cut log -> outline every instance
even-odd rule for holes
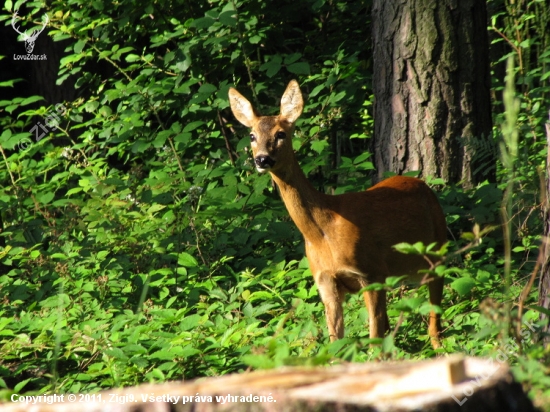
[[[525,412],[534,411],[532,403],[512,376],[507,365],[497,359],[463,358],[459,356],[419,362],[350,364],[327,367],[308,368],[302,367],[253,372],[214,378],[206,378],[188,382],[175,382],[155,385],[151,384],[91,394],[57,395],[47,398],[12,396],[12,403],[0,404],[0,412],[100,412],[206,412],[229,411],[265,412],[278,411],[290,412],[316,411],[443,411],[447,412],[490,411],[506,412],[519,411]]]

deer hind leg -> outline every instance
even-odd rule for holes
[[[381,290],[379,291],[367,291],[363,293],[364,298],[369,314],[369,320],[370,338],[382,338],[387,330],[389,330],[389,321],[386,309],[386,291]]]
[[[335,278],[331,274],[324,272],[320,272],[315,278],[318,290],[325,307],[325,313],[327,325],[331,342],[343,338],[344,334],[343,305],[345,298],[346,290],[342,286],[338,284]]]
[[[429,289],[429,296],[430,304],[436,306],[440,306],[442,301],[443,288],[444,282],[444,277],[434,276],[429,279],[428,287]],[[441,347],[440,341],[441,331],[440,314],[435,312],[434,310],[431,310],[430,315],[429,326],[428,330],[432,345],[436,349]]]

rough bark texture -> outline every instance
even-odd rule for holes
[[[544,214],[544,231],[542,252],[543,254],[541,276],[539,284],[539,305],[544,308],[550,310],[550,228],[550,123],[546,123],[546,130],[548,150],[546,178],[546,197],[543,210]],[[550,336],[546,336],[543,340],[546,347],[550,342]],[[542,332],[550,333],[550,324],[547,324]],[[548,316],[541,313],[541,319],[543,320],[548,318]]]
[[[491,127],[489,54],[485,0],[409,0],[373,0],[373,15],[375,120],[375,138],[374,142],[375,160],[379,178],[387,171],[398,173],[409,171],[420,171],[423,176],[441,177],[449,182],[475,183],[488,178],[494,180],[494,150],[490,139]]]

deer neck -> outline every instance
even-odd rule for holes
[[[281,196],[290,216],[306,240],[310,242],[315,242],[321,239],[325,234],[324,230],[331,219],[331,214],[327,207],[328,196],[316,190],[308,180],[294,157],[293,157],[289,167],[282,171],[271,172],[272,177],[279,188]]]

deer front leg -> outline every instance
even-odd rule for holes
[[[345,297],[345,289],[339,286],[335,278],[331,274],[324,272],[320,272],[315,278],[318,290],[322,301],[325,307],[325,313],[327,325],[331,342],[343,338],[344,334],[343,305]]]
[[[379,291],[368,291],[364,292],[364,298],[369,314],[369,318],[370,338],[383,338],[385,333],[389,328],[389,322],[386,310],[386,291],[381,290]]]
[[[429,279],[428,287],[429,289],[429,298],[431,305],[437,306],[441,305],[443,291],[444,281],[444,277],[434,276]],[[440,314],[435,312],[434,310],[431,310],[430,314],[429,329],[428,327],[429,334],[433,348],[436,349],[441,347],[440,339],[441,335],[441,331]]]

